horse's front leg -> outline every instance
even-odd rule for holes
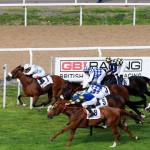
[[[73,140],[76,129],[71,129],[70,137],[68,142],[66,146],[69,147],[70,147],[72,140]]]
[[[61,134],[67,131],[72,129],[72,127],[73,126],[69,125],[68,126],[64,128],[59,132],[51,138],[50,137],[50,141],[52,141]]]
[[[23,97],[28,97],[28,95],[24,93],[22,93],[22,94],[18,96],[18,100],[20,104],[20,105],[25,106],[27,105],[23,103],[21,99]]]

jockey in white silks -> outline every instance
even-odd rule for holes
[[[83,78],[83,83],[82,84],[83,88],[85,88],[89,86],[91,84],[96,84],[94,85],[99,84],[100,84],[103,79],[106,75],[105,69],[104,71],[102,68],[91,68],[91,69],[87,67],[86,66],[83,70],[84,73]]]
[[[33,78],[38,79],[39,79],[41,84],[43,84],[44,80],[41,78],[44,77],[46,75],[44,69],[41,67],[37,65],[35,65],[25,64],[24,67],[24,74],[27,75],[32,75]]]

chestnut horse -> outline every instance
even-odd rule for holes
[[[139,115],[143,115],[142,114],[137,108],[137,105],[139,105],[144,102],[142,101],[130,101],[129,98],[130,95],[129,90],[132,91],[133,94],[136,95],[140,95],[137,90],[132,88],[133,87],[127,87],[129,86],[124,87],[123,85],[119,85],[115,84],[113,85],[109,85],[108,88],[110,92],[110,94],[114,94],[122,96],[125,102],[125,106],[126,105],[134,111]],[[68,100],[71,99],[72,95],[75,93],[76,89],[78,89],[80,91],[82,88],[78,82],[78,85],[80,86],[77,87],[77,83],[76,82],[75,86],[73,82],[66,81],[64,85],[60,91],[60,96],[61,94],[63,98],[64,96],[64,99]],[[106,89],[107,91],[107,88]]]
[[[65,82],[65,80],[61,78],[62,77],[56,75],[52,75],[51,77],[53,81],[53,83],[48,85],[44,88],[41,88],[41,87],[37,81],[38,80],[34,79],[31,75],[25,75],[23,72],[24,68],[21,66],[19,66],[17,67],[9,73],[8,72],[8,76],[6,78],[9,82],[12,79],[19,79],[22,85],[23,93],[17,97],[21,105],[23,105],[23,103],[21,99],[21,97],[33,97],[33,102],[32,106],[35,107],[45,106],[50,103],[53,104],[54,104],[55,101],[60,90],[61,90],[62,86]],[[47,94],[48,92],[48,100],[40,104],[36,104],[39,97],[41,95]]]
[[[55,116],[60,115],[58,114],[62,113],[68,116],[70,120],[70,123],[64,128],[50,139],[50,141],[52,141],[61,134],[67,131],[71,130],[71,132],[69,140],[67,144],[68,148],[71,144],[72,139],[73,140],[74,135],[77,128],[84,128],[92,126],[95,126],[104,121],[106,122],[108,126],[111,130],[114,135],[115,139],[112,146],[110,147],[114,147],[116,146],[118,141],[120,138],[120,134],[117,129],[117,127],[118,127],[128,133],[132,138],[137,140],[138,137],[131,132],[128,128],[121,123],[121,118],[128,117],[129,117],[136,121],[137,122],[142,122],[142,120],[136,115],[132,113],[129,113],[129,112],[122,109],[110,107],[106,107],[100,108],[101,116],[101,118],[97,119],[91,119],[87,121],[87,114],[83,107],[80,107],[76,105],[71,105],[67,104],[65,100],[58,100],[48,112],[48,116],[47,117],[51,119]]]

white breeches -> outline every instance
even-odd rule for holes
[[[96,105],[97,101],[96,97],[95,96],[92,100],[88,101],[82,103],[82,106],[86,108],[87,106]]]

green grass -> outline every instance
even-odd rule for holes
[[[7,88],[7,104],[5,109],[2,108],[2,101],[0,101],[0,150],[28,150],[26,149],[33,150],[45,150],[49,149],[56,150],[54,149],[61,150],[67,150],[66,146],[65,146],[68,140],[70,132],[66,132],[61,135],[52,142],[49,142],[48,140],[68,123],[68,119],[65,115],[61,114],[62,115],[57,116],[50,120],[47,119],[47,115],[46,108],[43,108],[39,113],[34,107],[31,111],[28,107],[23,107],[16,105],[17,87],[8,85]],[[94,129],[93,135],[89,137],[89,129],[78,129],[72,142],[72,144],[69,150],[75,150],[79,149],[86,150],[98,150],[102,149],[109,150],[109,147],[112,143],[114,139],[110,129]],[[131,131],[141,138],[137,141],[130,138],[127,134],[120,130],[121,138],[115,150],[126,150],[124,149],[133,150],[148,150],[150,141],[149,135],[150,129],[150,113],[143,111],[146,116],[144,120],[144,125],[137,124],[132,120],[128,119],[128,124]],[[3,89],[0,86],[0,96],[2,100],[2,93]],[[29,104],[29,99],[23,99],[24,103]],[[136,97],[130,97],[134,99]],[[150,103],[150,98],[148,100]],[[45,98],[39,99],[41,100]]]
[[[133,23],[133,8],[129,7],[83,7],[83,25],[132,25]],[[80,14],[78,13],[80,12],[79,7],[70,7],[65,9],[57,8],[58,9],[50,8],[28,8],[28,16],[27,21],[28,19],[28,25],[79,25]],[[24,9],[18,9],[14,8],[12,9],[6,9],[0,10],[0,25],[24,25]],[[146,25],[150,24],[150,7],[137,7],[136,14],[136,24],[142,25]]]

